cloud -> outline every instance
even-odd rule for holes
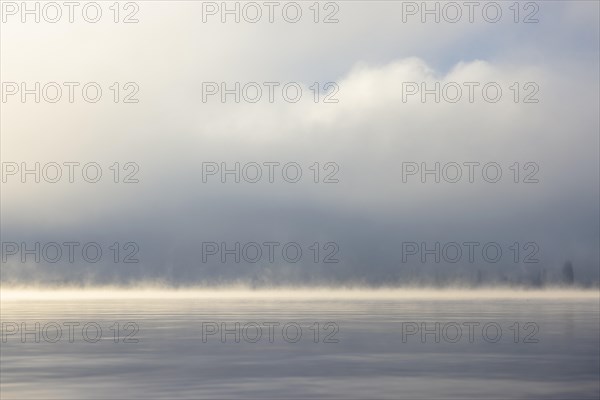
[[[504,44],[501,33],[512,34],[511,25],[410,26],[423,34],[410,41],[389,35],[408,31],[387,13],[381,19],[354,4],[346,9],[346,23],[308,31],[286,25],[257,29],[240,24],[214,39],[223,26],[190,24],[195,17],[181,9],[148,8],[146,18],[180,19],[159,35],[151,26],[129,27],[130,41],[120,41],[122,32],[82,26],[82,38],[64,38],[64,27],[49,32],[50,41],[60,38],[81,49],[78,58],[65,51],[39,56],[53,60],[42,75],[27,60],[2,62],[3,80],[97,80],[107,87],[112,82],[134,80],[140,85],[140,104],[62,104],[3,104],[2,162],[94,161],[102,165],[105,179],[98,183],[21,184],[14,178],[2,187],[2,241],[71,241],[138,242],[140,264],[44,265],[3,264],[4,281],[89,281],[97,284],[161,278],[172,283],[266,282],[271,283],[400,282],[416,274],[438,278],[440,265],[401,262],[401,242],[499,242],[509,255],[511,243],[538,243],[541,263],[531,266],[505,258],[500,264],[445,263],[443,275],[471,278],[478,268],[499,275],[512,273],[535,274],[542,267],[558,269],[566,259],[572,260],[581,280],[598,282],[598,111],[597,38],[591,38],[575,52],[564,45],[550,52],[553,36],[540,25],[532,36],[547,34],[538,47],[549,59],[531,57],[531,43],[510,37]],[[306,255],[314,242],[339,244],[339,264],[303,262],[201,263],[201,242],[300,242]],[[298,81],[302,88],[302,101],[220,102],[218,96],[203,104],[201,83],[206,82],[282,82]],[[202,182],[202,167],[205,162],[236,164],[259,163],[265,178],[257,183],[222,183],[217,174]],[[463,178],[458,182],[422,183],[419,173],[403,179],[403,163],[432,166],[455,163],[462,167]],[[407,84],[433,86],[463,90],[460,102],[433,101],[434,95],[402,96]],[[133,161],[139,165],[138,184],[114,184],[111,165]],[[311,87],[316,80],[322,85],[332,80],[338,84],[337,103],[314,103]],[[494,55],[466,58],[476,47],[466,38],[485,33],[494,43]],[[281,177],[279,167],[293,161],[302,167],[303,180],[291,184]],[[501,165],[503,177],[499,183],[487,183],[479,169],[486,163]],[[576,14],[561,25],[568,36],[588,32],[594,18],[579,30]],[[487,82],[503,88],[499,102],[486,101],[481,90]],[[339,183],[314,183],[314,162],[318,162],[319,181],[334,170]],[[265,162],[279,162],[274,184],[267,181]],[[473,184],[468,181],[466,162],[478,162]],[[441,59],[436,53],[442,41],[454,49]],[[476,82],[474,102],[468,102],[468,82]],[[521,183],[526,175],[534,171],[539,183]],[[523,104],[526,95],[534,93],[539,102]],[[3,44],[3,53],[16,54],[18,49]],[[290,33],[292,45],[276,38]],[[515,162],[520,173],[518,183],[514,183]],[[39,50],[40,43],[30,42],[31,51]],[[126,49],[136,42],[135,57]],[[554,7],[545,16],[557,19]],[[516,81],[519,91],[517,104],[514,100]]]

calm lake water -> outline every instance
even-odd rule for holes
[[[31,295],[3,296],[1,304],[2,337],[0,395],[1,399],[104,399],[263,398],[438,399],[447,398],[500,399],[520,398],[545,399],[598,399],[600,395],[599,304],[598,292],[560,296],[499,295],[493,296],[416,295],[329,293],[288,295],[188,294],[68,294],[59,296]]]

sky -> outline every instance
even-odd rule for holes
[[[255,23],[203,13],[219,2],[143,1],[120,11],[118,24],[108,2],[98,2],[103,17],[96,23],[86,22],[76,10],[74,23],[25,20],[3,1],[0,41],[2,187],[1,191],[2,283],[6,285],[163,283],[176,286],[245,283],[255,285],[390,285],[486,281],[494,283],[561,279],[561,267],[571,261],[577,282],[586,285],[599,283],[599,46],[599,4],[593,1],[554,1],[520,2],[517,24],[511,2],[496,2],[503,15],[497,23],[487,22],[477,7],[472,24],[461,1],[462,18],[456,24],[408,12],[422,2],[344,1],[319,3],[319,22],[315,24],[312,2],[296,2],[303,12],[299,23],[288,23],[276,9],[273,24],[264,17]],[[64,92],[56,104],[20,93],[22,81],[30,89],[56,81]],[[208,94],[207,89],[234,88],[237,81],[241,87],[254,82],[236,104],[234,95]],[[99,165],[103,176],[94,184],[82,178],[80,166],[88,163]],[[84,100],[81,89],[89,81],[102,88],[102,98],[94,103]],[[80,251],[86,242],[103,251],[97,262],[89,262]],[[281,88],[288,84],[303,91],[299,102],[285,101]],[[44,166],[52,167],[61,164],[62,177],[54,184],[41,173]],[[31,170],[40,162],[40,183],[33,174],[21,176],[22,163]],[[66,162],[77,162],[73,182],[68,182]],[[232,170],[239,163],[239,184],[232,173],[221,178],[223,166]],[[422,85],[430,90],[440,84],[440,102],[433,93],[422,97]],[[420,175],[423,168],[433,169],[439,163],[439,183],[433,174]],[[80,242],[69,261],[65,242]],[[74,82],[74,101],[69,103],[66,82]],[[53,243],[59,243],[63,253],[55,263]],[[275,82],[271,103],[264,82]],[[132,12],[138,23],[121,23]],[[258,102],[253,100],[257,85],[263,92]],[[496,86],[503,91],[497,101],[492,101]],[[257,164],[263,176],[253,184]],[[114,102],[114,82],[119,89],[119,102]],[[459,101],[454,100],[457,86],[463,91]],[[286,176],[282,175],[283,166],[293,162]],[[268,182],[269,165],[273,166],[273,182]],[[318,102],[314,101],[315,81],[319,87]],[[322,23],[328,14],[338,23]],[[474,85],[472,102],[466,82]],[[457,164],[463,175],[454,180]],[[468,179],[469,165],[473,166],[472,183]],[[494,182],[498,167],[503,175]],[[303,175],[294,183],[298,168]],[[53,85],[45,95],[52,99]]]

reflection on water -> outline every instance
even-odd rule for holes
[[[58,398],[62,399],[149,398],[425,398],[483,398],[598,399],[600,393],[599,374],[599,303],[597,293],[578,296],[500,296],[496,298],[439,296],[350,295],[322,294],[262,296],[240,293],[234,295],[196,295],[192,292],[176,296],[142,295],[35,297],[3,296],[1,304],[2,335],[1,354],[1,399]],[[490,327],[484,335],[482,326]]]

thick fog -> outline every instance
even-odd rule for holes
[[[266,285],[334,285],[563,284],[569,280],[564,265],[570,261],[577,285],[599,284],[599,119],[598,2],[545,2],[537,15],[539,23],[514,23],[509,13],[497,24],[481,19],[422,24],[418,15],[403,21],[401,2],[342,2],[337,16],[339,23],[315,24],[308,15],[298,23],[221,23],[218,16],[202,21],[202,2],[143,2],[136,24],[90,23],[24,24],[2,23],[0,66],[3,86],[1,129],[2,185],[1,194],[2,284],[132,284],[154,281],[176,286],[233,284]],[[8,83],[80,82],[75,95],[86,82],[96,82],[104,89],[102,102],[67,101],[67,87],[58,103],[21,98]],[[237,104],[233,93],[221,100],[221,81],[230,89],[256,81],[263,96],[253,104],[256,86],[250,86]],[[85,163],[98,163],[103,176],[91,184],[80,173]],[[120,97],[131,93],[135,83],[137,103],[113,102],[112,83],[121,85]],[[294,103],[283,98],[281,87],[291,82],[302,90],[302,98]],[[102,249],[102,256],[94,263],[81,255],[86,242]],[[421,82],[430,90],[440,81],[440,102],[433,93],[422,97]],[[61,166],[62,179],[51,184],[54,162]],[[274,102],[269,102],[267,82],[274,82]],[[65,163],[76,162],[71,183]],[[58,243],[63,255],[54,263],[56,248],[48,243]],[[23,165],[32,170],[40,162],[39,171],[23,175]],[[503,91],[497,101],[490,101],[497,86]],[[75,242],[72,261],[65,243]],[[313,83],[321,87],[315,103]]]

